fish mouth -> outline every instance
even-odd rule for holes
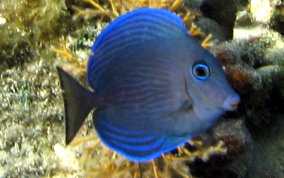
[[[240,96],[237,94],[235,93],[226,98],[223,104],[223,109],[227,111],[233,111],[237,109],[240,102]]]
[[[232,109],[235,110],[238,108],[239,103],[232,103],[231,106]]]

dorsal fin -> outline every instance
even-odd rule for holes
[[[100,34],[92,48],[92,54],[90,57],[88,65],[88,82],[92,87],[97,88],[97,82],[100,76],[99,70],[104,67],[112,61],[118,58],[118,56],[124,53],[127,53],[127,50],[131,50],[131,46],[138,45],[149,40],[154,40],[162,38],[180,38],[188,36],[188,32],[181,18],[176,15],[172,12],[164,9],[148,8],[142,8],[127,13],[119,17],[103,30],[101,34]]]

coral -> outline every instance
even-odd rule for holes
[[[183,4],[183,0],[122,0],[124,1],[109,0],[105,2],[102,4],[99,3],[94,0],[85,0],[83,1],[87,3],[94,7],[96,9],[82,9],[75,6],[72,8],[74,8],[76,12],[74,16],[75,19],[79,17],[83,17],[87,19],[98,15],[105,15],[113,19],[129,11],[139,8],[143,7],[164,8],[173,11],[177,9]]]
[[[224,146],[224,142],[220,141],[214,145],[208,146],[203,145],[202,141],[198,140],[193,140],[186,144],[186,147],[181,147],[171,153],[167,153],[160,158],[148,163],[133,163],[111,151],[103,145],[101,141],[96,137],[91,137],[87,138],[78,138],[73,141],[69,147],[81,147],[77,150],[86,150],[81,153],[80,164],[84,169],[85,175],[93,177],[136,177],[140,176],[145,177],[149,177],[148,176],[157,178],[165,176],[166,177],[171,177],[175,175],[183,177],[190,177],[189,171],[185,163],[186,162],[191,162],[197,159],[201,159],[206,161],[213,155],[219,155],[226,154],[227,150]],[[66,154],[57,154],[59,158]]]
[[[84,59],[80,60],[80,57],[77,55],[68,51],[66,47],[66,43],[64,41],[64,45],[62,49],[53,48],[52,51],[56,53],[57,53],[60,58],[61,59],[65,61],[62,64],[58,64],[68,72],[70,73],[72,72],[74,76],[75,75],[77,75],[73,73],[76,72],[78,76],[78,73],[86,73],[86,69],[87,59]]]

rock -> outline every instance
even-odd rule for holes
[[[250,11],[255,21],[260,23],[267,24],[270,22],[270,18],[272,17],[273,13],[273,1],[276,1],[274,0],[251,0],[250,3]]]
[[[270,24],[273,29],[277,31],[281,34],[284,35],[284,2],[282,1],[283,2],[275,6],[274,16],[273,14],[271,21],[271,24]]]
[[[236,15],[236,13],[238,9],[242,9],[246,6],[247,2],[247,0],[240,0],[230,1],[230,3],[229,3],[225,0],[197,0],[189,1],[189,0],[185,2],[186,6],[195,11],[199,12],[203,15],[202,16],[198,18],[195,22],[199,28],[201,28],[205,33],[209,34],[209,33],[213,35],[213,39],[221,41],[226,41],[224,40],[232,39],[233,35],[233,29],[235,21]]]
[[[230,3],[227,2],[229,1],[223,0],[206,0],[204,1],[203,1],[200,7],[201,10],[205,17],[211,18],[212,19],[218,23],[223,30],[225,39],[232,39],[233,35],[233,29],[236,17],[236,13],[238,9],[239,8],[240,8],[242,3],[238,1],[230,1]]]

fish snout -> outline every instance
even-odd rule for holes
[[[239,102],[240,104],[240,97],[239,95],[235,93],[236,94],[233,94],[226,98],[223,104],[223,108],[226,110],[231,111],[236,110],[238,107]]]

